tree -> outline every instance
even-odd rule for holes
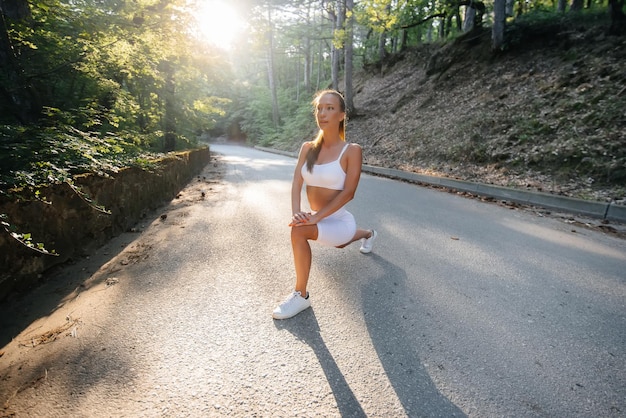
[[[483,2],[474,0],[469,0],[469,2],[462,2],[461,5],[466,5],[466,10],[463,31],[468,32],[473,29],[482,27],[482,18],[484,14],[485,10],[485,6]]]
[[[572,0],[572,2],[570,8],[571,11],[579,11],[583,9],[584,5],[584,0]]]
[[[211,90],[226,89],[228,77],[218,77],[228,65],[218,63],[214,51],[200,47],[189,31],[191,2],[187,0],[171,0],[156,3],[150,0],[123,2],[113,0],[31,1],[29,10],[21,0],[2,0],[2,18],[0,22],[0,68],[0,105],[3,120],[8,123],[64,126],[102,136],[118,131],[121,138],[127,134],[136,137],[135,142],[150,146],[162,141],[168,151],[174,148],[173,141],[187,134],[186,141],[193,141],[198,130],[210,129],[212,122],[210,116],[221,113],[219,100],[211,100]],[[214,72],[215,77],[206,77],[206,70]]]
[[[176,90],[174,76],[174,72],[172,67],[172,63],[168,61],[164,61],[162,64],[162,70],[164,74],[165,81],[164,90],[164,118],[164,145],[163,150],[166,152],[174,151],[176,146]]]
[[[345,88],[344,92],[346,104],[346,111],[348,116],[351,116],[354,111],[353,84],[353,52],[354,48],[353,41],[354,36],[353,32],[354,28],[354,18],[353,14],[354,4],[354,0],[346,0],[345,4],[346,16],[346,37],[344,46],[345,52],[344,78],[345,82]]]
[[[623,33],[626,29],[626,15],[623,11],[625,0],[609,0],[609,13],[611,20],[611,24],[609,30],[609,34],[616,35]]]
[[[267,9],[268,23],[268,29],[267,33],[268,41],[268,57],[267,61],[268,67],[268,77],[270,90],[272,101],[272,118],[275,130],[278,128],[280,121],[280,117],[275,78],[274,57],[274,34],[271,9],[271,5],[268,5]]]
[[[312,42],[311,37],[309,33],[308,29],[304,35],[303,51],[304,61],[304,91],[308,94],[312,92],[311,85],[311,78],[313,69],[312,62]],[[311,15],[311,1],[306,6],[306,19],[305,24],[307,28],[311,26],[312,22]]]
[[[343,51],[344,52],[343,46],[344,38],[345,5],[342,0],[336,0],[334,9],[329,9],[329,13],[333,21],[333,38],[331,50],[331,57],[332,65],[331,69],[332,85],[333,89],[339,90],[340,65]]]
[[[494,0],[494,21],[492,29],[492,51],[500,51],[504,44],[504,35],[506,15],[505,10],[505,0]]]

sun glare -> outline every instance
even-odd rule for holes
[[[223,1],[217,0],[199,0],[197,3],[196,20],[201,38],[216,46],[226,49],[230,48],[235,38],[244,29],[244,23],[233,8]]]

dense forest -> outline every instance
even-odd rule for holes
[[[313,92],[330,86],[345,93],[350,117],[356,122],[364,117],[354,102],[368,77],[379,77],[401,57],[423,48],[432,52],[421,68],[438,68],[462,59],[462,54],[445,56],[433,50],[479,38],[488,51],[479,58],[490,63],[529,40],[540,43],[543,33],[547,40],[553,33],[543,31],[566,20],[575,25],[598,24],[606,36],[623,40],[626,23],[623,0],[596,1],[590,0],[485,0],[248,0],[226,2],[214,0],[0,0],[0,195],[13,199],[37,199],[38,189],[52,182],[71,182],[74,175],[86,172],[110,175],[126,165],[146,166],[158,154],[197,146],[199,137],[224,135],[253,144],[292,149],[313,131],[310,102]],[[611,107],[620,137],[596,138],[596,146],[603,150],[602,141],[612,141],[608,152],[599,153],[603,169],[610,166],[611,175],[602,177],[605,183],[622,184],[626,182],[624,134],[624,90],[612,92],[620,104]],[[372,155],[377,155],[376,142],[367,144]],[[6,217],[2,221],[6,229],[12,226]],[[494,75],[496,84],[507,84]],[[462,94],[482,94],[465,90]]]

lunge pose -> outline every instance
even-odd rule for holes
[[[309,240],[313,240],[325,245],[342,248],[355,241],[361,240],[360,252],[370,253],[377,234],[375,230],[358,229],[352,214],[345,209],[345,205],[354,197],[360,179],[362,162],[362,151],[360,145],[347,143],[345,137],[346,111],[344,97],[335,90],[326,90],[319,93],[314,100],[316,122],[319,128],[319,132],[315,140],[302,144],[292,182],[291,199],[292,203],[291,238],[296,277],[295,289],[273,312],[273,318],[278,319],[290,318],[311,306],[307,286],[311,266],[312,256]],[[312,212],[302,211],[301,200],[301,191],[305,183],[307,199]]]

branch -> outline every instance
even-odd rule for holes
[[[399,26],[399,29],[406,29],[421,25],[421,24],[425,23],[430,20],[437,18],[442,18],[447,16],[447,12],[441,12],[429,16],[417,22],[406,25]],[[470,0],[461,0],[457,2],[457,7],[463,6],[467,6],[475,8],[479,11],[484,12],[485,8],[484,4],[480,1]]]
[[[85,202],[91,207],[96,210],[103,213],[111,215],[111,211],[107,209],[103,206],[95,204],[89,196],[85,193],[81,191],[79,187],[75,186],[72,182],[66,180],[65,183]]]
[[[430,20],[441,17],[446,17],[446,13],[445,12],[441,12],[433,15],[431,15],[417,22],[412,23],[408,25],[405,25],[399,26],[399,29],[407,29],[418,26]]]
[[[55,256],[60,256],[54,250],[50,251],[46,250],[42,243],[37,243],[36,245],[32,242],[31,233],[22,234],[10,231],[11,226],[8,222],[2,221],[0,223],[5,231],[14,239],[27,248],[41,254]],[[3,214],[0,218],[5,219],[7,215]]]

